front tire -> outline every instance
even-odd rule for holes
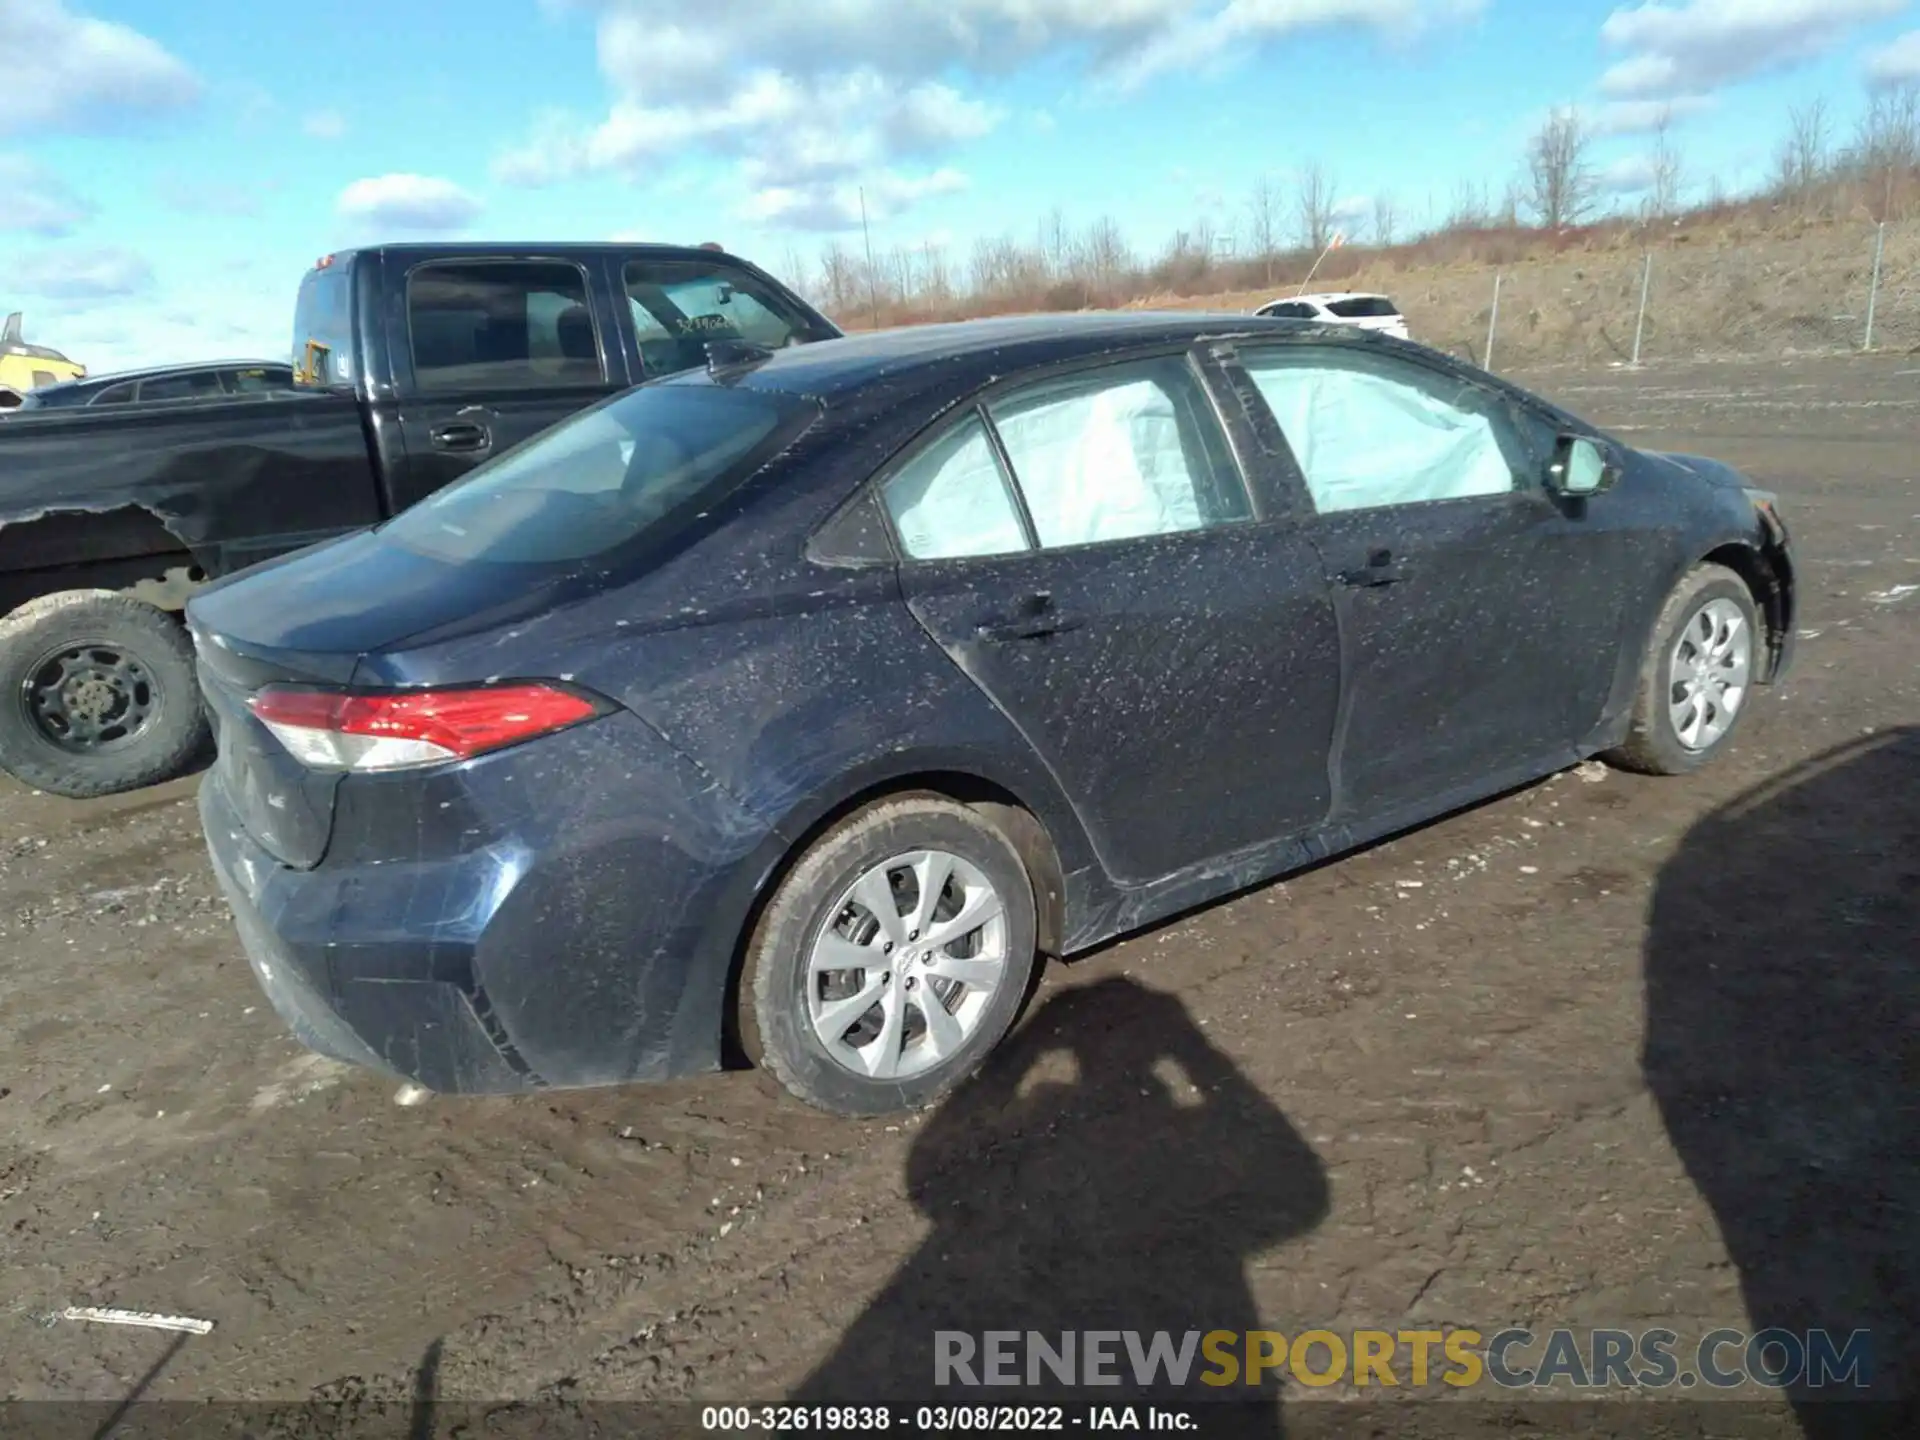
[[[1751,704],[1766,634],[1751,592],[1738,574],[1720,565],[1702,564],[1689,573],[1672,592],[1655,625],[1643,667],[1628,740],[1603,758],[1617,767],[1652,775],[1681,775],[1697,771],[1725,749]]]
[[[970,1075],[1010,1029],[1026,997],[1036,961],[1036,907],[1031,879],[1015,845],[975,810],[940,796],[916,795],[884,799],[847,817],[810,846],[774,893],[750,939],[741,988],[741,1036],[749,1056],[803,1101],[836,1114],[867,1116],[924,1108]]]
[[[208,737],[209,729],[198,689],[191,643],[175,619],[149,605],[106,590],[57,592],[26,603],[0,621],[0,766],[33,788],[68,798],[91,798],[153,785],[183,772]]]

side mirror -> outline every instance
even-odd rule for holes
[[[1619,468],[1612,463],[1608,451],[1600,442],[1585,436],[1567,434],[1559,437],[1546,476],[1547,488],[1555,494],[1583,498],[1601,493],[1611,488],[1619,479]]]

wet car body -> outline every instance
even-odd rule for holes
[[[222,752],[199,801],[210,851],[263,987],[306,1045],[443,1090],[489,1092],[647,1080],[714,1069],[727,1059],[731,992],[742,944],[770,887],[822,826],[869,796],[926,789],[1032,816],[1019,839],[1039,903],[1039,950],[1061,956],[1547,774],[1621,741],[1653,621],[1679,578],[1709,556],[1748,575],[1768,633],[1761,682],[1783,672],[1792,648],[1792,566],[1776,512],[1725,466],[1634,452],[1566,413],[1435,353],[1384,337],[1250,317],[1135,316],[981,322],[832,341],[645,387],[722,387],[777,397],[785,418],[743,479],[615,553],[531,572],[434,561],[371,531],[257,567],[197,595],[188,613]],[[1252,501],[1244,522],[1192,533],[984,557],[907,561],[874,480],[982,397],[1088,367],[1159,359],[1191,370]],[[1313,515],[1284,435],[1236,362],[1248,347],[1307,345],[1396,355],[1490,396],[1541,441],[1581,434],[1605,447],[1618,479],[1592,498],[1517,493],[1511,503]],[[578,723],[462,762],[386,774],[318,773],[291,757],[249,707],[272,684],[377,694],[522,681],[546,682],[587,707]]]

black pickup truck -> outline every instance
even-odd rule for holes
[[[641,381],[705,364],[716,340],[769,349],[837,337],[834,325],[767,273],[713,246],[418,244],[361,249],[325,257],[302,280],[294,322],[293,386],[268,392],[77,410],[14,410],[0,426],[0,769],[44,791],[77,798],[133,789],[182,773],[207,741],[181,610],[197,586],[252,564],[378,522],[572,413]]]

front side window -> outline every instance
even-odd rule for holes
[[[797,438],[819,411],[811,401],[772,392],[684,384],[640,387],[572,417],[404,510],[378,532],[393,542],[436,559],[532,565],[570,564],[606,554],[715,500],[768,455]]]
[[[723,339],[739,340],[771,350],[830,336],[775,288],[733,265],[689,260],[632,260],[623,267],[623,280],[639,341],[645,371],[650,377],[704,366],[706,342]]]
[[[441,262],[420,266],[409,275],[407,290],[408,320],[416,385],[425,392],[443,392],[474,388],[586,385],[604,383],[605,375],[583,271],[564,262]]]
[[[924,560],[1004,554],[1028,548],[1019,513],[985,429],[976,412],[908,461],[886,484],[882,495],[907,557]]]
[[[1243,351],[1242,364],[1274,416],[1301,469],[1316,511],[1324,514],[1513,492],[1529,463],[1529,451],[1500,398],[1466,381],[1394,358],[1305,346]]]
[[[1203,386],[1183,357],[1169,357],[1114,366],[1028,387],[988,406],[1041,546],[1050,548],[1192,531],[1251,518],[1251,506]]]

